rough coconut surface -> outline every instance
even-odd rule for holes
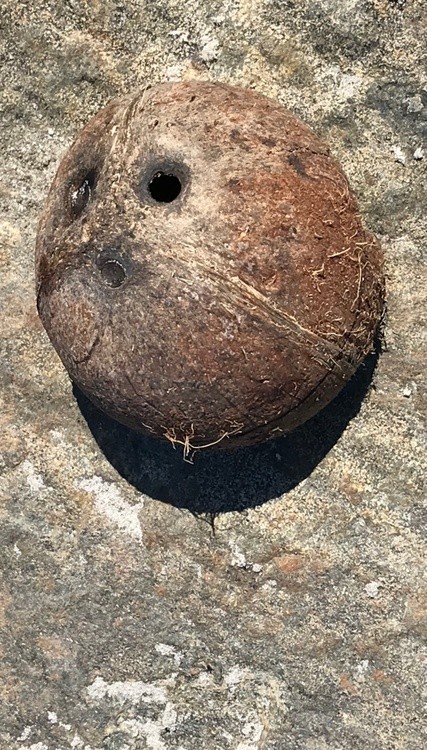
[[[373,347],[383,307],[382,257],[379,245],[363,228],[345,177],[325,145],[299,120],[277,103],[247,89],[196,81],[161,85],[113,101],[85,127],[62,162],[53,183],[37,234],[37,303],[45,328],[75,383],[110,414],[130,426],[183,445],[228,447],[278,436],[307,420],[333,399]]]
[[[425,688],[425,391],[426,103],[424,2],[317,2],[155,3],[3,2],[2,8],[0,223],[1,301],[1,591],[0,606],[1,656],[0,747],[12,750],[126,749],[293,750],[421,750],[426,744],[423,692]],[[372,360],[333,403],[293,434],[259,447],[219,453],[201,452],[194,465],[182,461],[182,451],[138,437],[104,417],[79,394],[74,398],[69,380],[36,314],[33,265],[37,223],[58,164],[84,123],[114,96],[125,96],[144,84],[173,79],[218,81],[248,87],[278,100],[309,124],[329,146],[348,177],[367,229],[379,236],[386,258],[388,309],[385,349],[375,371]]]

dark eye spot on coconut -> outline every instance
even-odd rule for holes
[[[228,180],[227,185],[231,192],[235,193],[239,193],[241,188],[241,183],[239,179],[236,178],[232,178]]]
[[[297,238],[298,232],[296,227],[286,223],[282,223],[280,226],[281,235],[285,239],[291,241],[298,242],[302,241]]]
[[[96,265],[98,269],[101,279],[106,286],[113,288],[119,288],[127,280],[130,271],[128,262],[123,258],[113,249],[104,249],[99,254],[96,260]]]
[[[101,276],[104,282],[109,286],[115,288],[121,286],[124,282],[126,278],[126,272],[120,262],[116,260],[108,260],[100,267]]]
[[[96,183],[96,173],[94,169],[90,169],[77,186],[72,188],[70,196],[71,210],[72,210],[73,218],[77,218],[81,215],[92,198]]]
[[[271,148],[275,148],[277,144],[277,140],[273,138],[265,137],[261,137],[260,139],[261,143],[271,149]]]
[[[288,154],[288,162],[295,170],[299,176],[308,178],[309,176],[306,171],[303,163],[300,159],[295,153]]]
[[[251,149],[251,146],[247,138],[238,128],[233,128],[230,132],[230,141],[237,146],[238,146],[248,153]]]

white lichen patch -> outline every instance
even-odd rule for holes
[[[175,665],[179,666],[183,658],[184,658],[182,653],[176,649],[172,645],[161,643],[157,643],[155,647],[156,652],[164,656],[167,656],[173,658]]]
[[[264,727],[259,718],[254,716],[253,718],[248,718],[242,728],[242,734],[244,735],[245,739],[238,744],[236,750],[260,750],[260,742],[262,738]]]
[[[226,686],[227,686],[231,693],[235,692],[237,687],[242,681],[246,676],[251,675],[248,669],[240,667],[239,665],[234,665],[224,677],[224,682]]]
[[[248,561],[245,555],[234,541],[229,541],[229,547],[231,551],[231,565],[234,567],[250,570],[257,574],[262,572],[263,567],[261,564]]]
[[[76,484],[77,488],[89,493],[94,498],[96,510],[107,519],[121,531],[127,534],[139,542],[142,542],[142,531],[139,519],[139,513],[145,504],[143,500],[133,506],[123,498],[119,488],[114,484],[106,481],[98,476],[94,476],[80,481]]]
[[[355,666],[354,673],[354,679],[360,682],[364,681],[369,670],[370,664],[369,660],[364,659]]]
[[[19,736],[17,737],[17,741],[19,742],[23,742],[27,740],[30,736],[32,731],[33,731],[33,727],[32,726],[28,726],[23,729],[23,730]]]
[[[248,565],[245,556],[236,543],[230,540],[229,545],[231,552],[231,564],[233,567],[244,568]]]
[[[70,746],[72,750],[76,750],[84,747],[84,743],[80,736],[76,733],[75,733],[71,741]]]
[[[144,721],[139,719],[125,719],[119,722],[119,727],[121,731],[129,735],[134,739],[145,738],[145,747],[151,750],[166,750],[167,746],[162,738],[162,733],[167,729],[169,734],[173,732],[176,726],[177,718],[177,713],[172,704],[168,702],[160,716],[156,720],[148,719]]]
[[[167,687],[171,683],[171,679],[160,685],[131,680],[111,683],[107,683],[102,677],[97,677],[87,689],[87,693],[91,702],[100,704],[109,701],[121,705],[121,714],[117,724],[118,729],[129,737],[133,748],[135,740],[144,739],[144,747],[154,750],[166,750],[167,746],[161,737],[166,729],[169,735],[175,730],[177,722],[177,712],[172,702],[168,700]],[[135,708],[143,704],[160,704],[158,717],[142,718],[134,715]]]
[[[31,492],[38,494],[41,490],[45,488],[44,480],[41,474],[36,471],[34,465],[30,460],[27,459],[22,462],[22,469],[24,473],[26,480]]]
[[[219,53],[220,46],[218,40],[214,37],[204,33],[200,40],[200,57],[204,62],[209,63],[216,61],[218,57]]]
[[[87,689],[87,693],[90,700],[94,702],[100,702],[104,699],[107,698],[122,705],[126,703],[137,704],[141,702],[148,703],[167,703],[167,696],[165,688],[140,681],[119,681],[111,683],[107,683],[102,677],[97,677],[91,685]]]

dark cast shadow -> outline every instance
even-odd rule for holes
[[[105,415],[74,384],[73,391],[82,414],[95,440],[107,459],[120,475],[140,492],[174,506],[187,509],[196,514],[216,515],[225,512],[238,511],[257,506],[292,489],[308,476],[335,444],[352,418],[356,415],[369,388],[379,355],[379,351],[367,357],[349,382],[335,399],[318,414],[288,435],[256,446],[217,451],[206,449],[196,453],[193,464],[184,462],[181,448],[174,449],[170,443],[135,432]]]

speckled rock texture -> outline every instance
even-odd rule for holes
[[[423,0],[301,0],[105,2],[39,0],[35,3],[3,1],[1,11],[0,216],[0,382],[1,559],[0,618],[0,750],[353,750],[420,750],[427,745],[425,706],[426,663],[425,502],[426,444],[426,131],[427,127],[426,8]],[[308,123],[329,145],[351,182],[366,226],[379,237],[386,257],[388,310],[383,353],[369,358],[337,400],[293,434],[262,446],[217,454],[205,451],[190,465],[171,446],[138,436],[104,417],[71,384],[37,317],[34,287],[34,246],[37,223],[55,168],[80,127],[111,98],[157,80],[211,80],[247,86],[278,100]]]

